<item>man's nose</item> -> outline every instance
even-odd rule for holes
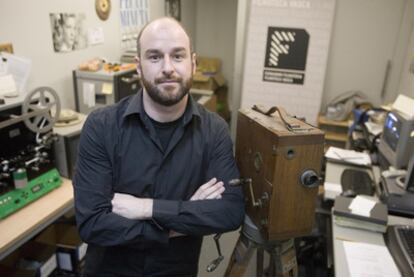
[[[164,75],[169,76],[174,73],[174,67],[172,63],[171,59],[167,54],[164,59],[164,62],[162,71]]]

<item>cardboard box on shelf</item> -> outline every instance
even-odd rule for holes
[[[60,270],[70,272],[77,274],[81,273],[83,265],[83,259],[86,253],[87,248],[87,244],[82,241],[77,230],[76,226],[69,224],[54,224],[46,228],[37,238],[36,236],[36,241],[56,246],[57,263]]]
[[[193,87],[199,89],[205,89],[214,91],[218,88],[226,84],[226,81],[220,71],[221,69],[221,63],[220,59],[216,58],[201,57],[197,57],[197,67],[196,72],[193,77]]]
[[[57,261],[55,252],[57,247],[42,243],[33,241],[30,241],[9,255],[1,261],[1,265],[0,270],[1,276],[11,276],[28,277],[35,276],[46,277],[51,275],[57,269]]]
[[[230,121],[231,117],[231,113],[229,108],[228,97],[228,87],[226,86],[221,86],[223,87],[219,87],[215,92],[216,97],[217,95],[216,112],[228,122]]]

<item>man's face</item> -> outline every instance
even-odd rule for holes
[[[141,55],[138,60],[138,71],[140,74],[142,83],[146,91],[153,101],[164,106],[171,106],[178,103],[187,95],[192,84],[193,71],[195,68],[195,58],[190,51],[190,42],[188,37],[184,31],[179,25],[170,22],[154,28],[150,26],[144,32],[141,37]]]

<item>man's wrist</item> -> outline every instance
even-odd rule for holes
[[[153,199],[147,198],[149,199],[145,199],[144,212],[146,218],[151,219],[153,216]]]

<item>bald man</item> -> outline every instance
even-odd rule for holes
[[[229,180],[239,177],[232,150],[232,145],[227,124],[217,115],[208,111],[194,101],[189,93],[195,68],[196,56],[192,53],[190,38],[178,22],[170,18],[161,18],[147,24],[140,32],[137,43],[137,69],[143,89],[135,95],[122,100],[117,104],[100,109],[90,114],[83,128],[80,140],[76,174],[74,180],[76,218],[81,237],[88,245],[84,276],[197,276],[202,236],[237,229],[245,216],[241,188],[228,186]]]

